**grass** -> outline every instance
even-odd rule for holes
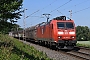
[[[25,44],[19,41],[18,40],[8,36],[9,35],[4,35],[0,34],[0,60],[50,60],[52,59],[48,58],[46,54],[37,50],[33,47]]]
[[[88,47],[90,48],[90,41],[77,41],[77,46],[81,46]]]

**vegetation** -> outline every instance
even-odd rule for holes
[[[33,47],[31,46],[30,48],[30,46],[23,43],[19,41],[18,40],[11,37],[9,37],[6,35],[1,35],[0,33],[0,60],[52,60],[48,58],[47,58],[46,54],[45,54],[42,52],[40,52]]]
[[[13,24],[9,22],[1,21],[0,24],[0,29],[1,27],[0,31],[1,33],[6,34],[11,31],[23,30],[22,29],[24,28],[20,28],[20,26],[16,24]]]
[[[20,13],[23,11],[20,11],[22,7],[22,4],[23,0],[0,0],[0,22],[1,20],[5,21],[9,20],[13,22],[15,21],[12,19],[19,19],[21,15]]]
[[[77,46],[81,46],[88,47],[90,48],[90,41],[78,41],[77,44]]]
[[[77,26],[76,29],[76,37],[77,39],[75,40],[82,41],[90,41],[90,29],[86,26]]]
[[[17,22],[18,18],[19,20],[21,15],[22,17],[21,13],[24,11],[20,9],[22,9],[22,4],[23,0],[0,0],[0,33],[7,33],[11,30],[9,29],[12,29],[15,25],[11,23]]]

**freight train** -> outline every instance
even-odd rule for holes
[[[12,32],[12,36],[15,37],[26,38],[27,40],[31,40],[39,43],[40,44],[46,45],[52,48],[65,49],[73,49],[76,45],[77,41],[76,40],[76,30],[74,22],[74,20],[68,19],[70,20],[66,20],[66,16],[62,16],[54,18],[48,22],[43,22],[34,26],[27,28],[23,31],[24,30],[18,31],[16,31]]]

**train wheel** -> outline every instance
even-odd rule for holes
[[[50,49],[55,50],[57,49],[56,44],[57,43],[50,43]]]
[[[42,45],[42,41],[39,40],[39,45]]]

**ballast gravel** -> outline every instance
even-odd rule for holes
[[[67,55],[59,51],[52,50],[48,48],[35,44],[28,42],[20,40],[21,41],[24,43],[34,47],[36,49],[43,52],[44,53],[50,58],[54,60],[80,60],[80,59],[73,57],[69,55]]]

